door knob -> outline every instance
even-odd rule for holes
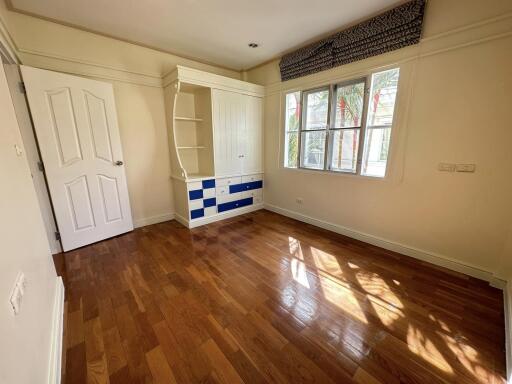
[[[123,161],[119,161],[119,160],[114,163],[116,166],[122,166],[124,164]]]

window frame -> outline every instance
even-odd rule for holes
[[[390,161],[392,157],[390,155],[395,129],[396,121],[397,103],[399,99],[399,95],[401,72],[400,66],[394,66],[386,69],[382,69],[370,72],[362,76],[311,88],[303,89],[291,89],[284,92],[285,104],[287,95],[296,92],[300,92],[300,105],[301,111],[299,120],[298,135],[298,144],[296,167],[286,167],[284,159],[288,155],[285,153],[281,165],[284,169],[291,170],[322,172],[360,177],[367,179],[383,180],[387,178]],[[389,71],[397,68],[400,72],[393,110],[393,119],[391,125],[376,126],[372,126],[373,129],[380,128],[390,128],[390,134],[388,148],[388,155],[386,163],[386,170],[383,176],[380,176],[362,173],[363,158],[364,158],[368,120],[370,97],[373,76],[378,73]],[[332,126],[335,120],[336,106],[336,93],[338,88],[359,83],[364,83],[363,106],[361,123],[359,127],[349,127],[337,128]],[[332,134],[337,131],[350,130],[359,129],[357,158],[355,171],[332,169],[331,165],[332,159],[332,146],[330,142]],[[303,124],[306,118],[307,108],[305,95],[326,89],[329,90],[329,96],[327,122],[327,127],[323,129],[307,130],[303,129]],[[322,132],[325,131],[324,153],[323,168],[312,168],[303,166],[303,159],[304,153],[302,136],[304,132]],[[287,133],[285,125],[284,130],[285,139]]]
[[[331,110],[330,95],[330,85],[326,85],[328,86],[323,86],[301,91],[300,104],[301,102],[301,115],[299,127],[298,131],[299,135],[298,142],[298,157],[297,168],[312,170],[323,171],[325,170],[326,160],[327,139],[328,135],[327,133],[330,125],[330,114]],[[326,123],[326,127],[323,129],[303,129],[303,123],[307,121],[307,106],[304,102],[308,94],[319,92],[324,90],[328,90],[328,106]],[[303,166],[304,143],[302,139],[303,133],[307,133],[310,132],[325,132],[324,147],[324,152],[323,167],[322,169],[306,167]]]

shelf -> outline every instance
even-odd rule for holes
[[[187,179],[185,180],[198,180],[215,178],[215,176],[213,175],[209,175],[198,173],[194,173],[190,174],[187,174]]]
[[[202,118],[182,117],[175,117],[175,120],[181,121],[198,122],[202,122],[203,120]]]
[[[206,149],[206,147],[204,146],[179,146],[176,148],[180,150],[183,149]]]

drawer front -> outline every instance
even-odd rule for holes
[[[204,217],[208,217],[217,214],[217,207],[215,206],[210,207],[204,208]]]
[[[188,191],[199,190],[203,189],[202,183],[201,181],[197,181],[195,182],[188,182],[187,185],[187,189]]]
[[[204,209],[202,208],[198,209],[195,209],[190,211],[190,216],[193,221],[193,219],[197,219],[203,217],[204,217]]]
[[[218,204],[229,202],[241,199],[242,197],[241,193],[232,193],[234,194],[229,194],[221,195],[216,197],[217,203]]]
[[[191,200],[189,203],[189,209],[192,210],[203,208],[203,199],[198,199],[196,200]]]
[[[216,187],[216,195],[219,196],[225,195],[229,194],[229,188],[226,184],[226,186]]]
[[[209,189],[203,189],[203,198],[207,199],[208,198],[214,198],[216,196],[216,192],[215,188],[211,188]]]
[[[215,188],[216,184],[216,183],[215,179],[210,179],[206,180],[202,180],[202,189],[208,189]]]
[[[230,193],[233,193],[247,191],[257,189],[261,189],[263,186],[263,181],[259,180],[261,181],[254,181],[240,184],[232,185],[229,186]]]
[[[260,202],[262,200],[262,196],[263,194],[262,189],[256,189],[258,190],[254,190],[241,192],[242,198],[245,198],[252,197],[256,200],[257,199],[259,199]]]
[[[252,197],[228,202],[224,203],[218,205],[218,211],[219,213],[239,208],[251,205],[253,204],[253,198]]]
[[[247,183],[255,181],[259,181],[263,180],[263,174],[252,174],[254,175],[250,175],[242,176],[242,183]]]
[[[241,183],[241,177],[233,177],[229,178],[225,178],[217,179],[216,182],[216,186],[227,186]]]

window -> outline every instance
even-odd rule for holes
[[[369,77],[302,92],[294,92],[286,94],[285,129],[285,155],[284,166],[290,168],[302,168],[358,174],[368,176],[385,177],[399,74],[399,68],[386,71],[375,73]]]
[[[297,168],[298,150],[298,135],[300,120],[300,92],[294,92],[292,93],[288,93],[286,97],[285,118],[285,159],[284,161],[285,167],[293,168]]]

